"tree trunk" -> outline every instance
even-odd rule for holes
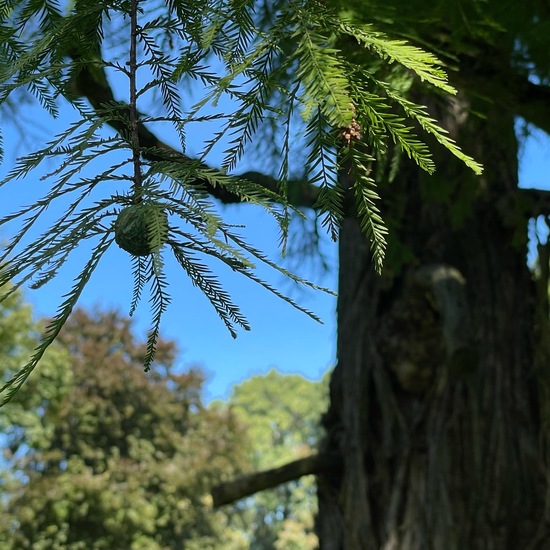
[[[331,384],[331,406],[323,422],[327,432],[323,450],[341,453],[344,463],[343,473],[320,476],[318,528],[322,550],[453,550],[550,548],[546,496],[541,379],[536,368],[536,289],[526,263],[526,225],[509,199],[517,187],[517,147],[513,116],[487,103],[480,104],[462,93],[450,103],[432,97],[420,99],[464,148],[485,166],[485,175],[476,178],[447,154],[434,147],[438,172],[431,178],[404,161],[395,181],[383,187],[383,206],[392,234],[385,274],[374,274],[368,243],[351,215],[341,228],[338,321],[338,361]],[[471,113],[483,111],[484,120]]]

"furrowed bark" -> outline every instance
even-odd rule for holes
[[[535,341],[537,332],[536,289],[526,263],[526,208],[500,204],[503,197],[517,197],[517,146],[512,112],[503,113],[497,105],[471,104],[476,101],[463,94],[447,103],[427,96],[421,100],[459,143],[472,145],[474,157],[487,168],[483,176],[477,179],[444,153],[436,152],[437,174],[429,178],[411,164],[404,166],[390,188],[383,190],[383,209],[389,212],[390,248],[398,246],[404,254],[389,260],[381,277],[373,272],[368,243],[352,216],[345,220],[340,235],[340,269],[338,315],[338,361],[331,383],[331,407],[323,422],[328,435],[320,451],[341,453],[343,462],[342,475],[319,475],[319,515],[317,524],[322,550],[512,550],[518,548],[542,548],[549,535],[546,464],[540,445],[549,436],[541,423],[541,412],[548,409],[546,383],[536,365]],[[548,322],[537,329],[548,339]],[[485,121],[475,117],[475,111],[487,113]]]

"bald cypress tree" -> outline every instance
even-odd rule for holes
[[[153,359],[157,322],[166,302],[160,252],[169,248],[230,327],[247,325],[232,302],[191,254],[207,251],[238,272],[253,277],[251,257],[263,260],[263,255],[243,242],[211,211],[208,197],[227,202],[257,201],[270,210],[275,202],[284,205],[275,213],[285,237],[291,210],[312,207],[339,244],[338,363],[331,382],[331,404],[323,423],[328,433],[318,458],[308,463],[319,476],[319,534],[323,549],[543,548],[548,539],[547,492],[547,244],[541,241],[536,279],[526,265],[527,223],[534,216],[547,214],[548,200],[544,191],[519,189],[517,116],[547,131],[549,15],[546,3],[486,0],[390,1],[328,0],[324,2],[168,2],[161,18],[136,24],[136,5],[77,2],[69,17],[48,3],[8,2],[3,95],[6,106],[13,90],[26,86],[54,113],[59,96],[71,98],[90,123],[77,141],[85,152],[126,147],[131,168],[124,194],[109,196],[92,211],[61,219],[54,245],[31,248],[5,271],[5,280],[42,269],[38,284],[53,276],[78,237],[95,237],[99,244],[43,342],[42,351],[55,337],[103,251],[114,240],[134,256],[136,300],[149,277],[155,298],[148,360]],[[239,106],[223,120],[232,139],[220,170],[165,146],[153,128],[155,120],[136,109],[139,90],[123,104],[115,94],[105,69],[127,71],[130,82],[139,57],[125,65],[109,56],[102,21],[120,9],[127,28],[130,19],[156,75],[150,86],[159,88],[170,120],[182,131],[186,122],[201,120],[200,107],[230,94]],[[239,174],[236,162],[248,144],[268,135],[279,162],[272,174]],[[206,82],[210,94],[185,116],[177,110],[177,89],[182,74]],[[305,135],[306,170],[296,178],[290,173],[292,126]],[[30,14],[37,18],[36,42],[21,43],[10,21]],[[69,134],[21,164],[10,177],[20,175],[53,152],[61,154]],[[119,136],[106,141],[94,139],[94,124],[111,125]],[[216,76],[203,67],[214,55],[226,72]],[[10,388],[24,381],[40,357],[40,350]],[[69,148],[74,169],[90,157]],[[58,193],[76,172],[58,173]],[[173,215],[191,225],[201,238],[173,223]],[[133,243],[132,226],[148,237]],[[120,213],[131,206],[136,214],[124,219]],[[119,178],[111,171],[97,180]],[[459,152],[456,142],[476,161]],[[79,180],[82,195],[88,182]],[[158,42],[146,41],[157,32]],[[159,184],[173,182],[168,191]]]

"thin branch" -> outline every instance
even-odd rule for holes
[[[137,23],[138,0],[131,0],[130,9],[130,41],[129,64],[129,87],[130,103],[129,107],[130,137],[134,170],[134,192],[137,199],[139,200],[141,194],[142,184],[141,161],[140,157],[139,124],[137,108],[137,88],[136,84],[137,62],[137,36],[138,32]]]
[[[318,474],[336,470],[341,467],[341,461],[333,455],[318,454],[302,458],[277,468],[254,473],[217,486],[212,489],[213,502],[215,507],[222,506],[264,490],[273,488],[284,483],[298,479],[306,475]]]
[[[503,195],[498,201],[496,205],[499,213],[503,220],[507,220],[516,223],[520,222],[525,224],[529,219],[541,216],[550,216],[550,191],[534,188],[517,188]]]
[[[516,75],[516,88],[517,108],[516,113],[530,123],[536,126],[548,134],[550,134],[550,113],[548,106],[550,103],[550,87],[544,85],[536,84],[527,79],[527,77],[520,75]]]

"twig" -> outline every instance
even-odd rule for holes
[[[130,25],[131,29],[130,36],[129,69],[129,81],[130,95],[129,110],[130,132],[130,140],[132,152],[134,171],[134,194],[137,200],[141,200],[142,184],[140,141],[139,140],[139,122],[137,108],[137,90],[136,83],[137,61],[137,37],[138,33],[137,20],[137,16],[139,0],[131,0],[130,9]]]

